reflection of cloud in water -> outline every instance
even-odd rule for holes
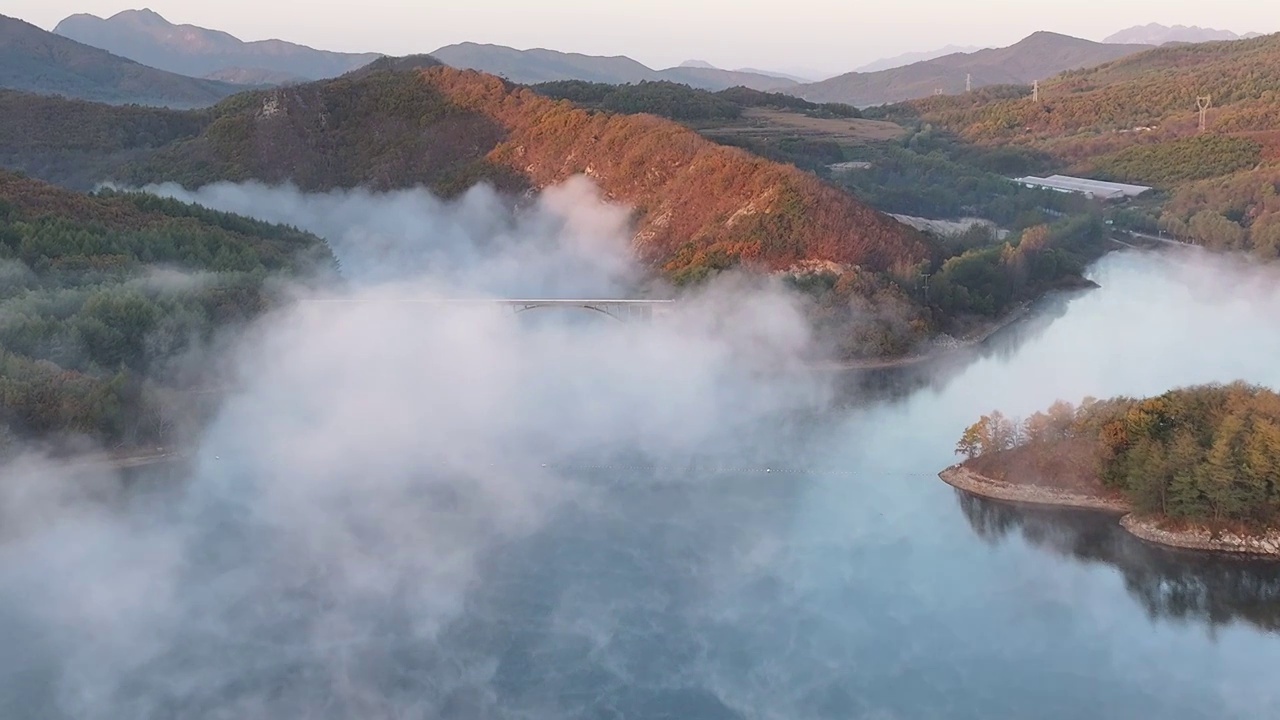
[[[974,533],[991,544],[1000,544],[1016,533],[1038,548],[1089,563],[1104,563],[1118,569],[1123,574],[1126,588],[1152,619],[1202,623],[1212,628],[1240,620],[1271,632],[1280,632],[1280,562],[1219,557],[1164,548],[1146,543],[1125,532],[1112,516],[1072,510],[1028,508],[997,502],[955,490],[958,504]]]

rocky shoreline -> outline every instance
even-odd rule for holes
[[[1115,499],[1105,498],[1039,486],[1018,485],[988,478],[958,464],[941,471],[939,477],[952,486],[975,495],[1001,501],[1022,504],[1053,507],[1061,507],[1099,511],[1119,515],[1127,515],[1132,510],[1126,501]]]
[[[1280,531],[1270,531],[1263,535],[1246,536],[1228,532],[1216,534],[1207,529],[1199,528],[1173,530],[1161,527],[1157,519],[1140,517],[1134,514],[1128,503],[1122,500],[1095,496],[1039,486],[1019,485],[990,478],[957,464],[942,471],[939,476],[944,482],[967,493],[998,501],[1046,507],[1061,507],[1102,512],[1122,516],[1119,521],[1122,528],[1144,542],[1180,549],[1248,556],[1280,558]]]
[[[1129,533],[1147,542],[1190,550],[1260,556],[1280,557],[1280,531],[1270,531],[1265,534],[1248,536],[1227,532],[1215,534],[1206,529],[1169,530],[1160,527],[1158,519],[1143,518],[1130,513],[1121,519],[1120,524]]]

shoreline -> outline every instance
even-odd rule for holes
[[[1054,507],[1102,512],[1117,516],[1128,516],[1132,510],[1128,503],[1121,499],[1106,498],[1040,486],[1018,485],[989,478],[958,464],[943,470],[938,476],[947,484],[968,493],[989,499],[1005,502],[1042,507]]]
[[[991,321],[975,332],[949,345],[938,345],[928,352],[894,358],[870,359],[816,363],[810,366],[813,370],[826,371],[878,370],[885,369],[902,368],[943,359],[953,354],[979,346],[998,332],[1013,325],[1027,316],[1034,302],[1024,302],[999,319]]]
[[[1273,530],[1259,536],[1245,536],[1229,532],[1215,533],[1205,528],[1172,530],[1161,527],[1159,519],[1139,516],[1133,513],[1131,506],[1124,500],[1107,498],[1040,486],[1018,485],[987,477],[957,464],[940,471],[939,477],[950,486],[967,493],[995,501],[1039,507],[1053,507],[1105,513],[1119,518],[1120,527],[1134,537],[1144,542],[1169,548],[1227,555],[1280,559],[1280,530]]]

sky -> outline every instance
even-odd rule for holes
[[[953,45],[1006,46],[1039,29],[1097,40],[1125,27],[1150,23],[1197,25],[1243,32],[1280,32],[1280,13],[1264,12],[1260,0],[1220,0],[1210,3],[1187,0],[1077,0],[1067,3],[1043,3],[1032,0],[894,0],[789,0],[784,3],[747,0],[472,0],[463,3],[404,0],[311,0],[301,12],[298,3],[255,0],[221,0],[215,3],[183,0],[3,0],[0,11],[48,29],[70,14],[85,12],[105,17],[144,4],[173,22],[220,29],[246,40],[278,38],[329,50],[382,53],[396,55],[429,52],[441,46],[464,41],[501,44],[520,48],[539,47],[601,55],[627,55],[657,69],[694,58],[722,66],[841,73],[883,57]]]

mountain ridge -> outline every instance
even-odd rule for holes
[[[1106,44],[1040,30],[1009,47],[979,50],[971,53],[957,53],[888,70],[871,73],[849,73],[816,83],[801,85],[786,91],[814,102],[840,102],[862,107],[906,101],[929,96],[940,90],[944,94],[964,93],[970,75],[973,88],[1007,84],[1028,84],[1068,70],[1094,66],[1149,48],[1149,46]]]
[[[185,76],[144,65],[137,62],[44,30],[22,20],[0,15],[0,88],[120,104],[132,103],[173,107],[198,107],[210,105],[244,88],[227,83]]]
[[[1104,39],[1104,43],[1161,45],[1171,42],[1188,42],[1193,43],[1247,39],[1260,36],[1259,33],[1238,34],[1232,31],[1181,25],[1167,26],[1154,22],[1149,24],[1130,27],[1117,32]]]
[[[689,85],[695,88],[716,91],[738,86],[764,91],[781,91],[797,85],[796,81],[784,77],[740,70],[723,70],[702,62],[659,70],[651,68],[627,56],[600,56],[565,52],[543,48],[518,49],[502,45],[465,42],[445,46],[432,52],[432,56],[455,68],[475,70],[503,77],[513,82],[524,84],[574,80],[612,84],[623,84],[665,80]]]
[[[124,10],[106,19],[86,13],[72,15],[58,23],[53,32],[81,43],[100,48],[149,66],[192,77],[204,77],[233,68],[250,68],[312,80],[334,77],[366,65],[382,55],[377,53],[336,53],[276,39],[246,42],[227,32],[186,24],[174,24],[153,10]]]

